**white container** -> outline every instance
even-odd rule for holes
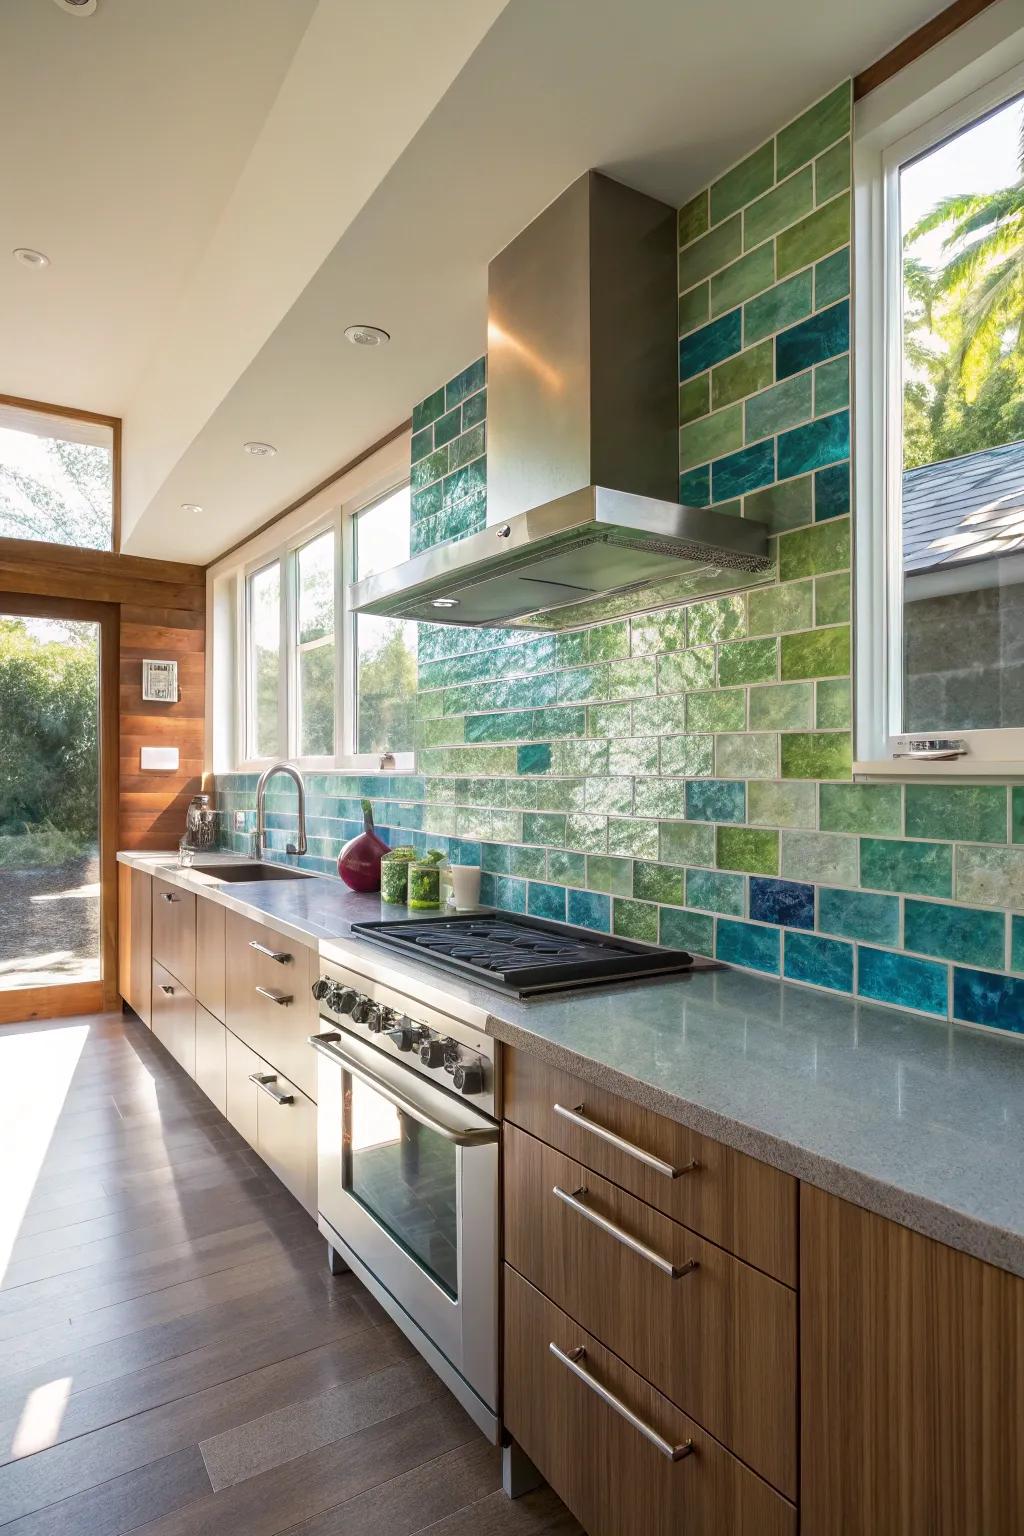
[[[451,883],[451,905],[458,911],[474,910],[480,906],[480,895],[481,871],[479,866],[452,864],[447,870]]]

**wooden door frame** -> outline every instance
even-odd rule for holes
[[[119,824],[119,647],[120,616],[117,604],[0,591],[0,614],[96,622],[99,626],[99,833],[100,855],[100,951],[101,973],[99,981],[0,991],[0,1024],[114,1009],[118,1000],[117,941],[117,855]]]

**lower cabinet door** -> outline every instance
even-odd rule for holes
[[[226,1031],[223,1024],[197,1002],[195,1012],[195,1081],[223,1115],[226,1107]]]
[[[258,1091],[252,1076],[266,1070],[266,1065],[253,1050],[229,1031],[225,1031],[225,1117],[254,1150],[258,1150],[257,1102]]]
[[[195,1003],[192,993],[179,982],[176,977],[154,960],[152,974],[152,1025],[153,1033],[191,1076],[195,1076]]]
[[[796,1508],[508,1266],[505,1270],[504,1419],[507,1428],[591,1536],[796,1536]]]
[[[317,1210],[317,1157],[316,1106],[298,1087],[272,1069],[264,1068],[260,1074],[262,1081],[257,1084],[257,1151],[280,1180],[313,1216]]]

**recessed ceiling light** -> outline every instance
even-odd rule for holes
[[[180,508],[183,512],[191,514],[197,514],[202,513],[204,509],[201,505],[192,503],[181,503]]]
[[[431,600],[431,606],[441,609],[450,609],[459,606],[459,599],[448,597],[439,597]]]
[[[50,258],[42,252],[32,248],[18,247],[11,252],[14,258],[24,265],[35,268],[44,268],[50,265]]]
[[[349,326],[345,330],[344,335],[352,344],[363,347],[373,347],[387,344],[390,340],[390,334],[381,328],[371,325],[357,324]]]
[[[269,443],[255,440],[244,442],[244,449],[248,454],[258,457],[267,457],[275,455],[277,451],[276,447]]]
[[[97,7],[97,0],[54,0],[61,10],[73,15],[84,16],[93,14]]]

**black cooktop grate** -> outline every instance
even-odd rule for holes
[[[693,957],[685,951],[655,948],[610,935],[590,935],[566,925],[516,915],[483,912],[435,918],[409,918],[353,924],[353,933],[385,948],[404,953],[448,971],[467,975],[486,985],[520,995],[599,982],[682,971],[693,967]]]

